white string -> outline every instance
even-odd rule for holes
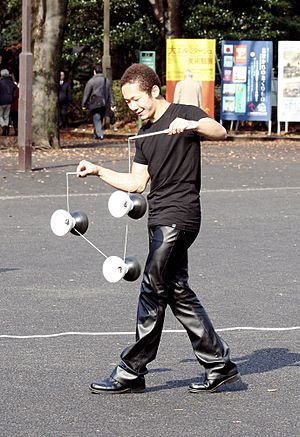
[[[130,142],[131,138],[128,138],[128,171],[130,174],[131,170],[131,161],[130,157],[131,153],[131,144]]]
[[[71,175],[77,175],[77,172],[66,172],[66,187],[67,203],[67,211],[70,212],[69,209],[69,183],[68,176]]]
[[[66,172],[66,182],[67,200],[67,211],[70,212],[69,209],[69,181],[68,176],[71,175],[77,175],[77,172]],[[73,228],[74,233],[75,232],[80,236],[94,248],[102,255],[106,258],[108,257],[98,248],[89,240],[75,228]]]
[[[66,195],[67,207],[67,211],[70,212],[69,207],[69,188],[68,173],[66,173]]]
[[[125,236],[124,247],[123,260],[125,261],[127,251],[128,237],[128,233],[129,229],[128,224],[127,222],[125,229]]]
[[[129,228],[128,223],[128,221],[125,227],[125,236],[124,245],[123,260],[125,261],[127,251],[128,241]],[[131,171],[131,147],[130,138],[128,138],[128,172],[130,175]],[[127,194],[130,195],[130,191],[128,190]]]
[[[74,231],[86,241],[94,248],[102,255],[106,258],[109,258],[99,249],[89,240],[75,228],[73,228]]]

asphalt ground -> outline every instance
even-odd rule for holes
[[[0,277],[0,337],[1,359],[0,436],[5,437],[66,437],[89,436],[119,437],[262,436],[299,436],[299,214],[299,143],[282,141],[278,143],[203,143],[202,196],[203,219],[201,233],[189,252],[190,282],[202,301],[219,333],[230,345],[232,357],[239,366],[242,380],[213,394],[189,394],[187,386],[200,377],[202,370],[195,360],[188,338],[175,318],[168,311],[158,357],[149,366],[149,373],[146,378],[147,390],[144,394],[92,395],[88,388],[91,381],[107,377],[119,360],[119,355],[123,348],[134,341],[135,319],[139,282],[130,283],[123,280],[116,284],[106,282],[102,274],[103,256],[83,239],[71,234],[57,238],[51,231],[49,224],[52,213],[57,209],[66,209],[66,172],[73,172],[80,158],[99,160],[115,170],[128,171],[126,143],[116,144],[103,143],[83,148],[77,147],[54,152],[35,152],[33,156],[33,171],[28,173],[17,172],[17,151],[1,150],[0,202],[1,244]],[[129,228],[127,254],[136,256],[142,265],[147,252],[146,217],[136,221],[127,218],[113,219],[108,212],[107,201],[113,189],[94,178],[81,180],[69,175],[70,210],[85,210],[90,222],[86,237],[107,256],[123,256],[126,224]]]

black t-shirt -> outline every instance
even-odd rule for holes
[[[186,131],[181,134],[171,135],[164,134],[137,139],[134,162],[147,165],[151,181],[150,192],[148,196],[149,213],[148,226],[165,225],[188,231],[197,231],[200,226],[200,201],[201,167],[200,135],[192,131]],[[178,117],[190,120],[198,120],[208,116],[205,112],[195,106],[176,104],[171,104],[163,115],[154,123],[148,122],[140,129],[139,134],[151,133],[167,129],[172,121]]]

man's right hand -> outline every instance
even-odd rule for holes
[[[171,135],[181,133],[186,130],[197,130],[198,128],[198,121],[188,120],[178,117],[174,120],[173,120],[169,126],[169,135]]]
[[[78,177],[85,177],[89,175],[93,175],[100,176],[100,166],[94,164],[88,161],[84,160],[82,160],[78,165],[76,171]]]

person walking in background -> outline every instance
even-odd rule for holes
[[[66,76],[64,71],[60,71],[59,93],[59,128],[65,128],[68,126],[68,122],[67,113],[69,104],[72,102],[72,94],[71,83],[70,81],[66,79]]]
[[[107,107],[110,107],[113,112],[115,109],[115,104],[114,97],[112,91],[111,82],[105,78],[102,72],[102,67],[97,64],[94,70],[94,75],[86,84],[83,96],[82,103],[82,107],[84,110],[87,106],[91,112],[93,117],[94,134],[94,138],[103,139],[103,121],[106,113]]]
[[[10,77],[9,71],[7,69],[3,69],[0,73],[0,125],[2,129],[2,136],[9,136],[9,123],[10,111],[11,105],[14,100],[16,96],[16,89],[17,87]]]
[[[78,178],[93,175],[118,190],[142,193],[151,179],[150,192],[148,196],[148,222],[149,250],[139,294],[136,327],[136,342],[124,349],[121,355],[120,364],[115,367],[109,378],[94,382],[90,386],[91,392],[101,394],[135,392],[143,392],[145,388],[145,376],[148,372],[147,365],[155,359],[161,338],[167,304],[186,330],[198,361],[204,368],[205,372],[203,381],[192,383],[188,390],[193,393],[214,392],[221,385],[239,380],[239,373],[236,364],[231,361],[229,348],[227,344],[216,332],[206,312],[195,293],[189,285],[188,264],[188,250],[197,237],[200,227],[201,217],[200,198],[201,174],[201,156],[200,137],[223,141],[227,136],[226,129],[201,109],[191,105],[171,104],[164,99],[161,93],[161,83],[156,73],[148,66],[141,64],[133,64],[124,73],[120,82],[123,96],[129,108],[146,123],[138,132],[147,136],[136,140],[136,150],[131,172],[127,173],[120,173],[85,160],[81,161],[77,168]],[[156,135],[167,128],[168,134]],[[112,320],[116,315],[112,307]]]
[[[19,95],[19,84],[16,82],[14,82],[16,86],[16,92],[15,97],[11,105],[10,112],[10,119],[12,126],[13,124],[14,131],[14,135],[17,136],[18,134],[18,115]]]
[[[186,70],[184,76],[184,80],[180,81],[176,84],[173,102],[178,103],[196,106],[200,108],[202,105],[202,88],[201,81],[196,81],[193,79],[193,75],[190,70]]]

